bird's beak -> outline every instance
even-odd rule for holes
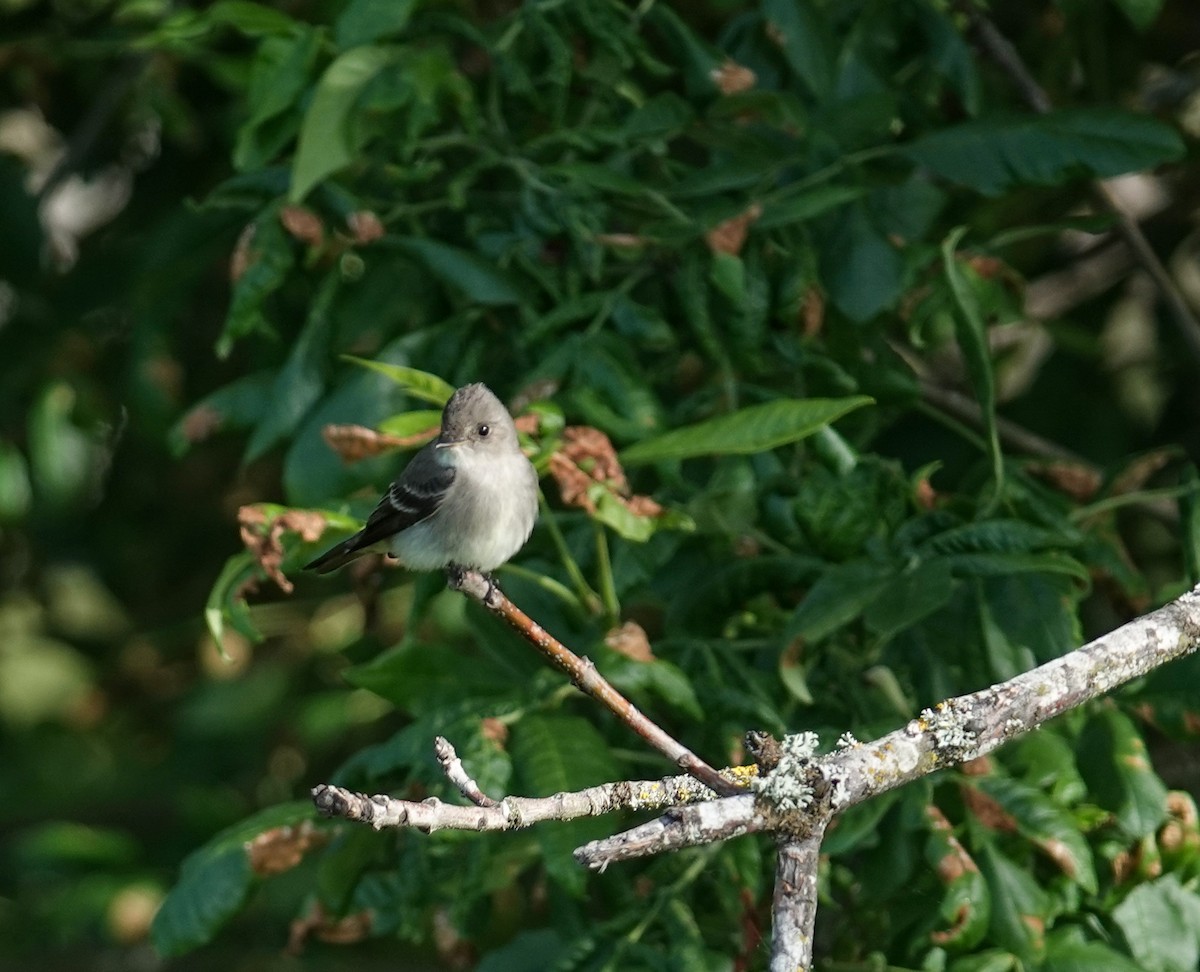
[[[455,447],[462,444],[462,440],[440,440],[435,443],[435,448],[442,449]]]

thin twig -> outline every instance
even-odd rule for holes
[[[1098,468],[1083,457],[1063,446],[1044,438],[1016,423],[997,416],[997,431],[1002,442],[1014,452],[1080,465],[1099,472]],[[921,380],[921,395],[924,400],[959,419],[977,427],[983,424],[982,412],[976,401],[968,396],[940,386],[929,380]]]
[[[642,713],[601,676],[591,661],[576,655],[518,608],[492,583],[477,571],[468,570],[450,573],[449,586],[473,598],[494,614],[504,620],[569,676],[571,680],[581,691],[600,702],[647,742],[684,771],[720,795],[729,795],[745,791],[742,787],[723,776]]]
[[[434,742],[434,749],[437,759],[448,779],[464,796],[477,806],[486,807],[498,807],[498,801],[488,796],[468,773],[453,746],[445,737],[437,736]]]
[[[1193,357],[1200,363],[1200,325],[1184,297],[1137,224],[1119,199],[1103,181],[1093,181],[1093,192],[1102,206],[1116,217],[1118,231],[1128,244],[1163,296],[1176,327]],[[1013,82],[1025,100],[1036,113],[1049,113],[1053,107],[1048,95],[1027,68],[1013,45],[986,16],[972,6],[968,6],[967,11],[974,37],[984,51]]]

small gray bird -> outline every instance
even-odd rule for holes
[[[475,568],[487,574],[511,558],[528,540],[538,513],[538,477],[532,465],[520,449],[514,421],[504,405],[485,385],[478,383],[458,388],[444,408],[439,436],[416,454],[381,499],[362,530],[306,565],[304,569],[327,574],[369,551],[389,551],[408,569]]]

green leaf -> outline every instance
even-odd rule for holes
[[[261,421],[271,404],[270,394],[275,378],[274,372],[264,370],[245,375],[206,396],[190,409],[172,428],[168,435],[168,442],[173,455],[178,458],[186,454],[192,446],[223,430],[249,428]]]
[[[1145,972],[1193,972],[1200,963],[1200,899],[1194,890],[1186,890],[1173,873],[1160,879],[1134,888],[1122,902],[1113,909],[1112,918],[1121,929],[1134,957]]]
[[[959,312],[955,317],[956,334],[982,414],[992,468],[993,488],[991,497],[981,512],[986,515],[998,502],[1004,488],[1004,466],[997,427],[995,382],[986,328],[979,302],[958,262],[955,248],[967,231],[967,227],[959,227],[948,235],[942,245],[943,268]]]
[[[318,401],[325,387],[325,374],[332,332],[332,305],[338,290],[339,276],[332,274],[326,277],[313,301],[308,318],[285,363],[276,376],[269,394],[270,405],[264,412],[247,445],[243,462],[252,462],[280,441],[293,433],[310,408]]]
[[[1048,947],[1045,960],[1038,968],[1039,972],[1146,972],[1141,967],[1124,955],[1096,942],[1055,941]]]
[[[393,54],[386,47],[362,46],[347,51],[339,56],[324,72],[315,89],[312,101],[305,115],[293,164],[289,200],[294,203],[301,201],[311,189],[328,176],[354,161],[358,145],[350,129],[351,114],[357,100],[365,87],[388,62]]]
[[[417,237],[400,237],[393,240],[397,246],[421,260],[431,272],[447,286],[462,293],[474,302],[490,306],[501,306],[521,303],[521,295],[514,282],[506,275],[474,253],[445,243]]]
[[[955,590],[951,567],[945,560],[937,559],[919,564],[897,576],[878,592],[864,613],[864,620],[871,630],[883,637],[890,637],[920,621],[942,607],[949,601]]]
[[[9,442],[0,441],[0,522],[11,522],[23,518],[29,510],[32,496],[28,466],[21,451]]]
[[[975,576],[984,577],[995,577],[1030,572],[1034,573],[1063,574],[1074,578],[1085,585],[1091,580],[1087,567],[1071,556],[1054,551],[1042,553],[969,553],[946,555],[943,559],[955,575],[961,577]]]
[[[225,23],[250,36],[258,36],[290,33],[302,26],[297,21],[279,10],[247,0],[219,0],[210,7],[203,11],[203,16],[212,23]]]
[[[204,614],[207,627],[218,648],[222,648],[226,624],[253,643],[261,641],[263,636],[252,623],[248,606],[243,595],[247,583],[262,576],[257,560],[247,551],[241,551],[228,559],[213,586],[206,604]]]
[[[1077,538],[1071,534],[1038,526],[1024,521],[1012,519],[990,519],[954,527],[936,534],[916,547],[916,552],[921,556],[944,555],[969,552],[1009,553],[1038,551],[1074,543]]]
[[[80,502],[87,492],[100,455],[99,444],[76,424],[74,417],[77,399],[74,387],[62,380],[53,380],[43,388],[28,414],[28,449],[35,496],[55,507],[68,507]]]
[[[445,405],[454,393],[454,387],[436,375],[413,368],[360,358],[349,355],[342,355],[343,359],[384,375],[402,387],[406,393],[415,398],[441,406]],[[440,425],[441,414],[432,412],[409,413],[409,414],[436,415],[433,425]]]
[[[555,715],[530,715],[520,720],[512,731],[511,752],[521,791],[536,796],[548,796],[557,792],[577,790],[617,779],[619,774],[604,740],[590,722],[578,717]],[[571,851],[578,845],[610,831],[599,818],[586,818],[549,828],[538,828],[537,835],[544,856],[547,872],[572,894],[582,893],[586,880],[586,870],[575,863]]]
[[[803,190],[795,195],[772,198],[755,224],[755,230],[766,230],[801,223],[845,204],[861,198],[867,193],[865,187],[825,185]]]
[[[379,423],[377,427],[379,431],[387,434],[404,437],[410,436],[429,431],[436,433],[440,426],[442,412],[435,410],[414,410],[397,414]]]
[[[297,107],[320,49],[321,33],[311,28],[296,31],[286,36],[270,37],[261,42],[251,67],[250,82],[244,99],[250,110],[250,116],[239,129],[233,158],[235,168],[242,172],[252,171],[272,161],[294,135],[299,125],[300,116]]]
[[[1144,31],[1154,24],[1158,17],[1163,5],[1164,0],[1113,0],[1114,4],[1123,12],[1138,30]]]
[[[925,856],[928,863],[945,883],[945,888],[936,913],[926,919],[940,946],[956,952],[968,950],[979,942],[987,931],[992,905],[989,886],[973,861],[964,860],[962,847],[949,830],[934,827],[929,830],[925,848]]]
[[[382,37],[397,34],[406,27],[417,5],[417,0],[350,0],[339,15],[334,27],[334,35],[338,47],[344,50],[371,43]]]
[[[796,609],[786,627],[784,638],[789,641],[800,637],[809,643],[816,642],[857,618],[874,601],[895,575],[894,567],[865,560],[858,560],[831,567],[825,571]]]
[[[836,824],[830,828],[822,842],[821,853],[833,857],[860,849],[876,847],[883,838],[880,831],[883,818],[899,798],[899,793],[895,790],[883,793],[863,803],[855,805],[835,816]]]
[[[344,672],[345,679],[351,684],[375,693],[388,701],[401,711],[416,716],[426,715],[451,706],[465,699],[498,699],[513,691],[518,676],[485,657],[472,655],[469,659],[460,651],[448,646],[435,645],[414,640],[400,645]]]
[[[182,866],[179,880],[169,893],[155,916],[150,935],[158,952],[167,957],[181,955],[211,940],[217,931],[242,905],[254,879],[245,844],[267,830],[311,820],[315,813],[309,801],[299,801],[267,809],[222,832],[186,859]]]
[[[1026,184],[1044,185],[1060,183],[1075,177],[1106,178],[1147,168],[1183,157],[1184,146],[1176,130],[1150,117],[1105,107],[1061,110],[1042,115],[981,119],[927,133],[903,149],[910,158],[949,179],[989,195],[997,195],[1012,186]]]
[[[594,519],[606,525],[624,539],[637,543],[644,543],[661,530],[674,530],[684,532],[695,531],[695,523],[692,518],[682,511],[666,508],[657,515],[638,515],[631,511],[612,491],[602,484],[597,483],[589,487],[588,494],[595,505]]]
[[[1045,929],[1052,915],[1051,898],[1027,869],[1019,866],[1001,852],[991,838],[983,837],[975,851],[975,858],[987,883],[992,904],[990,920],[990,934],[992,941],[1020,957],[1027,967],[1034,967],[1046,950]]]
[[[704,720],[704,711],[699,702],[691,681],[686,673],[673,663],[657,658],[650,661],[635,660],[613,651],[605,652],[602,669],[607,679],[623,693],[630,695],[641,693],[655,696],[698,722]]]
[[[1113,813],[1122,828],[1131,839],[1138,839],[1152,834],[1166,817],[1166,788],[1151,766],[1144,741],[1130,717],[1108,707],[1096,713],[1089,719],[1077,743],[1078,767],[1096,803]]]
[[[748,407],[733,413],[674,430],[636,444],[623,451],[620,456],[622,463],[626,465],[670,459],[681,459],[705,455],[757,453],[799,440],[849,412],[873,402],[865,395],[839,399],[781,399]]]
[[[1020,972],[1024,967],[1016,956],[1008,952],[996,949],[992,949],[956,959],[947,968],[947,972]]]
[[[768,22],[769,35],[781,47],[788,65],[807,85],[818,100],[822,100],[829,94],[834,82],[834,59],[837,46],[827,26],[815,7],[806,0],[764,0],[762,11]]]
[[[569,953],[574,942],[566,942],[557,930],[549,929],[521,931],[507,944],[484,954],[475,968],[475,972],[526,972],[531,969],[552,969],[557,967],[557,961],[563,954],[565,950]]]
[[[822,238],[822,259],[823,281],[832,300],[842,312],[855,321],[866,321],[888,307],[899,296],[904,284],[904,261],[897,248],[872,221],[863,202],[854,202],[829,218],[838,217],[826,236]]]
[[[668,137],[684,130],[694,117],[694,108],[673,91],[664,91],[650,97],[641,105],[626,116],[620,127],[621,137],[627,142],[636,144],[648,140]]]
[[[1055,803],[1038,789],[1014,779],[994,775],[977,778],[972,784],[996,801],[1015,821],[1019,832],[1046,852],[1060,869],[1086,892],[1094,894],[1098,888],[1096,872],[1090,849],[1071,813]]]
[[[266,300],[280,288],[294,265],[295,256],[292,242],[279,222],[277,209],[270,208],[255,220],[253,236],[249,245],[246,269],[234,283],[231,303],[224,327],[217,343],[216,350],[218,357],[227,358],[237,340],[255,333],[271,335],[275,332],[262,308]]]

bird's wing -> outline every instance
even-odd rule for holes
[[[437,462],[432,446],[428,446],[418,453],[383,496],[359,535],[357,546],[365,547],[386,539],[437,513],[455,478],[455,470]]]
[[[391,485],[367,520],[363,530],[332,548],[303,568],[327,573],[353,560],[375,544],[387,539],[436,513],[454,481],[455,471],[436,461],[432,443],[417,453],[397,480]]]

